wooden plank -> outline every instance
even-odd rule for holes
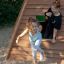
[[[42,42],[42,45],[41,43],[42,47],[43,48],[54,50],[64,50],[64,43],[60,41],[57,41],[57,39],[55,44],[52,44],[52,42],[45,42],[47,41]],[[49,47],[48,48],[44,47],[48,44]]]
[[[46,3],[47,4],[51,4],[54,0],[53,1],[51,0],[29,0],[28,4],[41,4]]]
[[[61,11],[62,16],[64,16],[64,7]]]
[[[49,5],[44,5],[46,4],[43,5],[39,4],[41,5],[35,4],[33,5],[32,3],[31,5],[29,4],[25,7],[27,8],[31,8],[29,9],[34,8],[49,8],[51,6]]]
[[[36,8],[38,9],[25,9],[23,16],[24,15],[43,15],[45,11],[46,13],[47,9],[40,9]]]
[[[60,32],[64,31],[64,24],[62,24],[61,27]]]
[[[36,19],[36,16],[34,15],[23,15],[22,20],[23,22],[25,20],[26,21],[30,18],[28,17],[32,17],[32,18]]]
[[[18,30],[25,29],[26,28],[26,24],[21,23],[18,29]]]
[[[64,59],[55,58],[51,58],[49,56],[46,60],[45,62],[44,60],[44,64],[64,64]],[[27,60],[24,56],[25,59],[23,63],[20,64],[32,64],[32,57],[31,59],[30,57],[31,60],[29,61],[25,61]],[[21,61],[22,60],[21,56],[20,57],[18,54],[17,59],[15,58],[13,59],[20,60]],[[20,58],[21,59],[18,58],[19,56]],[[38,63],[41,64],[41,62]],[[17,63],[19,64],[18,61]],[[14,56],[13,54],[12,56]]]
[[[64,6],[64,0],[60,0],[61,7],[62,6]]]
[[[23,19],[21,20],[22,22],[20,23],[20,25],[19,25],[19,32],[22,29],[23,26],[23,30],[26,27],[26,22],[28,21],[29,17],[24,16]],[[59,32],[64,32],[64,24],[61,25],[61,28]],[[34,17],[32,16],[32,18],[37,19]],[[24,23],[23,23],[24,22]],[[64,22],[63,22],[64,23]]]
[[[23,15],[21,21],[25,22],[26,21],[27,23],[28,19],[29,19],[29,17],[32,17],[33,18],[36,19],[36,15]],[[64,24],[64,16],[62,17],[62,24]],[[26,20],[24,21],[24,20]],[[22,23],[22,22],[21,22]]]
[[[64,31],[58,31],[58,36],[60,36],[64,37]]]
[[[49,9],[45,8],[47,9],[43,8],[44,9],[40,8],[31,8],[29,9],[30,8],[24,10],[24,14],[22,15],[34,15],[43,14]],[[62,11],[61,12],[62,16],[64,16],[64,8],[60,10]]]
[[[11,54],[13,55],[14,54],[14,55],[19,55],[23,57],[22,55],[23,55],[26,57],[29,55],[30,56],[32,57],[32,54],[31,53],[32,53],[32,50],[30,48],[28,49],[27,48],[25,49],[23,48],[22,49],[20,48],[20,50],[15,49],[15,50],[12,50]],[[47,50],[44,50],[45,53],[46,55],[46,57],[58,58],[58,59],[64,58],[64,55],[63,55],[64,53],[61,53],[60,51],[58,53],[53,52],[53,50],[51,51],[50,50],[47,51]],[[37,55],[39,57],[39,52]],[[22,53],[20,51],[22,51]],[[19,52],[20,52],[20,53]],[[26,60],[27,60],[27,59]]]
[[[59,39],[58,41],[57,39],[55,44],[52,44],[51,40],[50,42],[46,41],[43,41],[41,45],[42,47],[42,49],[48,49],[58,51],[64,51],[64,42],[60,41],[59,42],[60,39],[59,37]],[[24,39],[22,40],[20,40],[19,46],[22,47],[22,43],[21,45],[22,41],[26,41],[24,42],[26,43],[26,45],[30,47],[29,44],[27,44],[26,42],[30,43],[29,42],[29,39],[27,39],[29,37],[27,36],[24,37],[28,37],[26,38],[22,38]],[[48,43],[48,48],[46,48],[46,47]],[[24,40],[26,39],[26,40],[27,41]],[[15,45],[14,47],[16,47]],[[25,48],[24,46],[23,48]]]
[[[64,50],[60,50],[48,49],[43,49],[45,53],[51,54],[62,55],[64,58]],[[17,50],[16,54],[22,54],[24,53],[19,53],[19,51],[25,51],[23,50],[28,51],[29,51],[28,54],[31,53],[32,49],[31,51],[31,48],[25,48],[27,49],[23,48],[20,48],[19,46],[18,50],[15,48],[13,48],[12,52],[10,53],[15,54],[16,49]]]

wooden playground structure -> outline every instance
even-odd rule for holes
[[[9,48],[7,58],[5,59],[11,59],[9,60],[13,59],[16,60],[31,61],[32,59],[31,50],[29,45],[28,34],[28,33],[22,38],[20,40],[18,46],[15,41],[17,37],[24,29],[27,21],[28,21],[29,17],[35,18],[36,15],[44,14],[44,10],[46,10],[51,6],[52,2],[56,1],[54,0],[24,0],[23,6],[22,7],[19,13],[18,17],[16,21],[16,23],[13,30],[12,36],[11,36]],[[58,33],[57,40],[55,44],[53,44],[48,41],[44,40],[42,43],[42,48],[44,49],[45,53],[45,57],[47,58],[45,62],[45,64],[55,63],[56,62],[58,64],[64,64],[64,0],[59,0],[57,1],[59,2],[60,1],[60,8],[62,16],[62,24],[61,29]],[[39,54],[38,52],[37,58],[39,59]]]

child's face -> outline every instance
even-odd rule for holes
[[[55,6],[51,6],[52,13],[53,12],[57,11],[56,10]]]
[[[35,31],[36,33],[38,26],[36,22],[32,22],[33,31]]]
[[[51,7],[53,14],[54,12],[54,14],[59,12],[59,9],[54,6]]]

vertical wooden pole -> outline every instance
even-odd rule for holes
[[[22,6],[17,19],[16,22],[15,26],[14,27],[14,28],[11,39],[9,42],[10,43],[9,46],[9,50],[7,51],[7,55],[6,59],[9,59],[12,47],[12,44],[15,42],[13,42],[15,38],[17,32],[21,19],[23,15],[24,10],[27,4],[28,0],[24,0],[23,5],[24,6]]]

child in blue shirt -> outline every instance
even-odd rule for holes
[[[25,27],[27,28],[23,31],[24,32],[20,34],[17,38],[16,43],[18,43],[19,38],[23,36],[28,32],[29,32],[29,41],[31,46],[33,59],[34,63],[35,64],[37,64],[37,60],[36,55],[38,50],[40,53],[40,61],[43,61],[43,57],[44,59],[43,55],[44,51],[42,50],[40,46],[42,42],[42,36],[41,32],[42,28],[41,25],[39,25],[38,21],[37,23],[35,19],[29,18],[28,25],[27,26],[29,27]]]

